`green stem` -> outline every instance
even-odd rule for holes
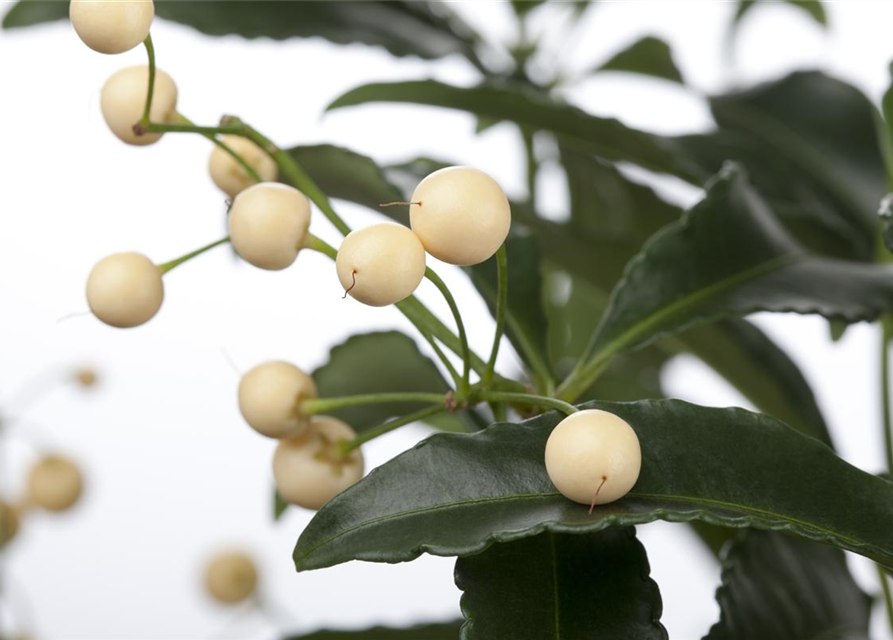
[[[445,411],[445,408],[442,403],[415,412],[383,424],[375,428],[365,431],[351,441],[346,441],[341,444],[341,452],[345,455],[354,449],[369,441],[396,429],[402,426],[416,422]]]
[[[558,397],[568,401],[573,401],[594,383],[598,377],[607,367],[615,351],[603,351],[597,357],[583,366],[582,358],[578,364],[559,387],[557,391]]]
[[[881,340],[881,358],[880,367],[883,429],[886,460],[888,471],[893,471],[893,424],[891,424],[890,372],[889,353],[890,345],[893,338],[893,318],[885,314],[881,320],[882,335]]]
[[[229,235],[220,239],[193,251],[171,261],[158,265],[158,269],[164,274],[168,272],[183,263],[207,251],[230,241]]]
[[[877,569],[882,588],[883,595],[886,607],[887,615],[891,630],[893,630],[893,596],[886,571],[881,565],[876,564]]]
[[[498,276],[498,283],[496,307],[496,326],[494,339],[489,360],[485,371],[482,377],[482,386],[488,389],[492,382],[497,358],[505,326],[505,321],[507,301],[508,280],[507,263],[507,252],[504,243],[496,253],[496,257]]]
[[[526,155],[526,177],[530,203],[533,207],[536,202],[536,178],[539,166],[535,155],[533,133],[530,129],[523,128],[521,129]]]
[[[214,134],[205,133],[201,134],[229,155],[235,160],[256,183],[264,182],[254,168],[239,154],[226,143]],[[177,112],[177,118],[181,123],[195,126],[193,122],[181,114]]]
[[[151,34],[148,34],[144,43],[148,58],[148,84],[146,100],[142,117],[138,124],[145,126],[150,123],[150,113],[153,97],[156,72],[155,54]]]
[[[459,373],[448,358],[432,335],[428,331],[418,327],[420,333],[430,346],[449,373],[453,381],[454,385],[457,389],[461,385],[462,379]]]
[[[495,402],[500,402],[530,406],[539,406],[557,410],[569,415],[575,413],[579,410],[570,404],[554,398],[523,393],[482,391],[475,396],[482,401]]]
[[[457,329],[461,346],[461,356],[463,360],[463,368],[462,383],[459,389],[457,390],[460,401],[467,397],[470,387],[470,380],[471,358],[465,327],[459,310],[455,300],[448,287],[438,275],[429,267],[426,268],[425,277],[435,285],[441,293],[446,301],[451,311],[457,326]]]
[[[206,137],[220,134],[245,135],[244,127],[241,125],[234,125],[200,126],[183,122],[165,123],[155,123],[151,122],[145,125],[145,132],[156,133],[194,133],[202,135]]]
[[[300,405],[300,413],[307,415],[323,414],[342,408],[381,403],[420,402],[445,404],[445,394],[417,392],[395,392],[393,393],[381,393],[325,398],[316,398],[302,401]]]

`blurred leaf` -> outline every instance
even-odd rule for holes
[[[833,342],[837,342],[841,340],[849,326],[847,323],[837,320],[831,320],[829,323],[829,333]]]
[[[664,41],[652,36],[646,36],[635,42],[625,49],[620,51],[593,71],[616,71],[633,73],[651,76],[683,84],[683,77],[674,60],[669,45]]]
[[[564,416],[552,411],[519,424],[500,423],[474,434],[436,434],[380,467],[322,508],[301,534],[293,556],[299,570],[317,569],[356,559],[392,563],[412,560],[424,552],[443,556],[476,554],[496,543],[509,542],[546,532],[583,534],[602,530],[610,526],[641,524],[660,519],[676,522],[699,520],[719,525],[784,531],[860,553],[887,566],[893,566],[893,484],[849,465],[824,445],[770,417],[735,408],[705,408],[673,399],[627,403],[592,402],[582,406],[612,412],[633,426],[641,442],[642,466],[638,481],[629,494],[616,502],[598,506],[590,516],[587,506],[571,502],[556,491],[545,470],[543,453],[548,435]]]
[[[532,235],[513,232],[506,240],[508,283],[508,295],[506,319],[506,334],[521,358],[542,384],[552,379],[548,355],[547,334],[548,326],[542,302],[542,278],[540,270],[541,258],[536,238]],[[496,260],[491,259],[467,269],[474,285],[487,303],[489,309],[495,318],[498,278]]]
[[[817,23],[827,28],[827,17],[824,8],[819,0],[782,0],[780,1],[803,10]],[[747,14],[759,3],[755,0],[738,0],[738,5],[733,18],[733,22],[736,26],[742,19]]]
[[[837,549],[771,532],[745,531],[737,542],[730,546],[724,561],[721,587],[716,591],[721,613],[720,621],[711,628],[705,640],[789,640],[793,638],[800,640],[868,640],[868,632],[871,598],[862,591],[850,575],[843,552]]]
[[[286,510],[290,507],[289,503],[284,500],[278,492],[277,490],[274,490],[273,511],[274,521],[278,521]]]
[[[662,604],[658,586],[649,576],[650,569],[645,549],[636,538],[633,527],[613,527],[600,532],[584,535],[548,532],[521,540],[493,545],[482,553],[457,559],[455,572],[456,584],[463,591],[461,606],[467,621],[462,630],[462,640],[491,640],[495,638],[510,638],[514,640],[548,640],[594,638],[601,640],[666,639],[668,634],[660,622]]]
[[[178,0],[157,2],[154,8],[158,17],[190,26],[207,35],[214,36],[237,35],[247,38],[269,38],[280,40],[296,37],[322,37],[336,44],[360,43],[380,46],[397,56],[413,55],[428,59],[438,59],[451,54],[460,54],[482,69],[475,50],[479,38],[451,12],[436,3],[387,0],[288,2],[273,0]],[[48,0],[21,0],[4,15],[3,28],[7,29],[31,26],[40,23],[68,18],[68,3]]]
[[[289,636],[286,640],[458,640],[462,621],[437,624],[422,625],[406,628],[393,628],[377,627],[369,629],[350,631],[341,631],[323,630],[305,635]]]
[[[879,215],[881,222],[881,230],[882,242],[888,253],[893,253],[893,194],[888,194],[882,201],[879,210]]]
[[[562,137],[561,141],[577,149],[611,160],[625,160],[659,172],[663,172],[698,181],[706,178],[707,174],[683,155],[675,140],[650,134],[627,127],[615,119],[593,116],[573,106],[555,102],[537,91],[511,84],[485,84],[470,88],[461,88],[430,80],[395,83],[368,84],[345,93],[328,106],[328,110],[376,102],[389,102],[423,104],[467,111],[479,117],[512,121],[535,130],[548,130]]]
[[[517,15],[522,17],[524,16],[534,9],[546,3],[546,0],[511,0],[511,6]]]
[[[434,363],[421,353],[413,340],[400,332],[390,331],[355,335],[331,350],[329,362],[315,370],[312,375],[317,384],[320,398],[387,392],[423,392],[446,393],[450,387]],[[349,423],[358,433],[376,426],[392,417],[404,415],[423,408],[425,404],[401,402],[374,404],[338,409],[329,414]],[[466,431],[463,421],[454,414],[441,414],[426,421],[443,430]]]

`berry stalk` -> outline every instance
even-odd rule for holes
[[[496,308],[496,326],[493,344],[487,366],[482,377],[482,386],[487,389],[492,383],[495,369],[495,365],[504,331],[507,301],[508,280],[507,263],[507,252],[504,243],[496,253],[496,258],[498,274],[498,284]]]
[[[158,269],[164,274],[168,272],[183,263],[214,248],[230,241],[229,235],[220,239],[193,251],[173,260],[158,265]]]
[[[380,403],[413,402],[439,403],[445,406],[446,398],[445,394],[418,392],[394,392],[390,393],[380,393],[324,398],[317,398],[305,400],[300,404],[300,413],[306,415],[313,415],[327,413],[342,408]]]

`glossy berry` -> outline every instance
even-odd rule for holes
[[[558,490],[569,499],[582,504],[599,505],[612,502],[626,495],[637,481],[641,466],[641,452],[638,437],[629,424],[614,414],[599,410],[583,410],[568,416],[557,425],[549,437],[545,451],[545,464],[548,475]]]
[[[0,551],[10,542],[14,539],[19,529],[19,514],[17,509],[6,501],[0,500]]]
[[[133,252],[113,254],[102,259],[93,268],[88,278],[86,288],[87,300],[93,314],[104,323],[114,327],[127,328],[138,326],[150,320],[160,309],[164,296],[164,291],[161,271],[144,255]]]
[[[309,509],[317,510],[339,493],[358,481],[363,476],[364,462],[360,449],[353,449],[346,457],[342,457],[339,448],[339,441],[354,439],[356,433],[345,423],[330,416],[313,416],[307,430],[300,435],[281,440],[276,449],[273,460],[273,473],[279,495],[286,501]]]
[[[29,471],[27,479],[27,491],[28,503],[35,505],[49,511],[58,512],[67,510],[75,504],[81,496],[83,488],[83,480],[80,470],[75,462],[68,458],[56,455],[47,455],[34,464]]]
[[[347,294],[360,302],[373,306],[384,306],[398,302],[413,294],[424,276],[426,267],[425,251],[420,241],[412,231],[404,226],[391,223],[382,223],[351,232],[342,242],[336,260],[336,268],[340,283]]]
[[[299,433],[307,426],[310,417],[300,414],[300,402],[317,397],[317,387],[312,378],[297,367],[289,363],[280,361],[268,361],[253,368],[242,377],[238,390],[239,408],[246,422],[260,434],[274,438],[281,438]]]
[[[507,237],[511,224],[511,213],[508,199],[498,183],[485,173],[475,168],[456,166],[438,170],[421,181],[412,194],[410,209],[411,226],[429,254],[447,263],[465,266],[481,263],[494,255]]]
[[[255,183],[254,179],[246,171],[244,167],[222,148],[215,146],[211,154],[209,162],[209,171],[214,184],[232,198]],[[278,168],[275,162],[268,154],[252,141],[240,136],[230,135],[223,135],[220,140],[242,158],[256,172],[263,182],[271,182],[276,180],[278,173]]]
[[[205,574],[205,583],[208,591],[214,599],[224,604],[236,604],[249,598],[256,591],[258,580],[258,573],[252,558],[244,553],[234,551],[221,553],[212,558],[208,563]]]
[[[292,187],[277,183],[265,182],[247,188],[235,197],[229,216],[230,235],[234,248],[243,259],[257,267],[270,270],[281,270],[291,265],[295,260],[307,236],[311,216],[310,203],[306,196]]]
[[[102,89],[100,103],[102,114],[111,131],[122,141],[129,144],[143,146],[157,142],[163,133],[147,133],[137,136],[133,129],[143,116],[148,86],[148,66],[135,66],[119,70],[108,79]],[[149,119],[154,123],[172,123],[177,117],[176,111],[178,92],[172,78],[162,70],[156,69],[155,83]]]
[[[154,18],[154,4],[152,0],[72,0],[69,9],[70,20],[77,34],[86,45],[97,52],[108,54],[119,54],[134,48],[147,38]]]

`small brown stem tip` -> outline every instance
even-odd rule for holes
[[[132,130],[135,136],[139,137],[144,135],[147,133],[147,129],[145,125],[139,122],[133,125]]]
[[[607,476],[603,474],[602,480],[596,491],[589,509],[589,514],[591,515],[593,511],[596,504],[597,498],[601,489],[604,485],[607,480]]]
[[[346,298],[351,290],[356,286],[356,279],[357,271],[353,270],[351,276],[352,274],[352,283],[350,287],[346,289],[343,296],[342,295],[342,299],[346,299]]]

